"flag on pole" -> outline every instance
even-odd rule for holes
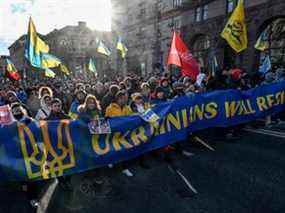
[[[196,81],[196,79],[200,71],[199,63],[197,61],[190,52],[185,44],[180,37],[178,33],[174,32],[171,46],[168,58],[167,65],[175,65],[181,68],[182,75],[190,77],[192,80]]]
[[[217,72],[219,68],[219,67],[216,55],[214,50],[211,50],[209,54],[208,62],[208,66],[210,71],[210,75],[213,77],[215,77]]]
[[[272,68],[271,61],[269,56],[270,55],[266,56],[262,64],[259,69],[259,72],[265,74]]]
[[[61,63],[59,66],[61,72],[62,72],[67,75],[70,75],[70,71],[68,70],[67,66]]]
[[[124,43],[122,41],[121,37],[118,38],[117,47],[117,51],[118,49],[121,53],[121,57],[124,59],[126,56],[128,50]]]
[[[107,46],[100,40],[98,41],[99,43],[97,48],[97,52],[107,56],[109,57],[111,54],[111,52]]]
[[[61,60],[54,56],[50,54],[46,53],[42,53],[41,56],[41,67],[44,68],[52,68],[57,67],[62,63]]]
[[[28,31],[26,38],[25,49],[25,57],[27,58],[31,65],[38,68],[42,68],[41,63],[42,62],[41,58],[41,54],[44,53],[48,53],[49,51],[49,47],[37,34],[36,29],[31,17],[30,16]]]
[[[6,70],[8,74],[9,77],[17,81],[21,79],[21,78],[16,68],[12,62],[8,59],[6,59],[7,67],[6,65]]]
[[[244,4],[244,0],[239,0],[238,4],[227,23],[221,35],[236,52],[238,53],[246,49],[248,44],[247,35],[247,30],[245,20]]]
[[[268,32],[265,30],[266,31],[262,32],[257,41],[255,45],[255,47],[257,50],[264,51],[269,48],[268,36]]]
[[[50,69],[49,68],[45,68],[45,77],[54,78],[56,74]]]
[[[88,70],[94,73],[98,73],[97,72],[96,66],[94,62],[90,57],[88,68]]]

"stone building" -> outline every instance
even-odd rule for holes
[[[58,30],[56,29],[46,35],[38,35],[50,46],[50,53],[56,56],[63,61],[74,75],[80,75],[83,73],[88,73],[87,71],[89,59],[91,58],[95,60],[99,76],[109,75],[114,73],[111,66],[111,59],[97,52],[97,45],[96,38],[103,40],[106,45],[113,48],[113,36],[111,32],[105,32],[93,31],[89,28],[85,22],[79,22],[77,26],[67,26],[63,28]],[[25,64],[24,51],[25,39],[25,35],[23,35],[10,46],[9,50],[11,58],[17,69],[22,73],[24,69],[29,70],[34,68],[27,65],[27,61]]]
[[[1,55],[0,58],[0,77],[3,77],[5,75],[6,71],[7,64],[6,59],[9,59],[10,57],[5,55]]]
[[[236,65],[250,71],[256,70],[265,55],[269,54],[273,64],[285,63],[285,0],[245,0],[245,9],[248,32],[248,49],[239,54],[235,54],[225,41],[220,35],[231,13],[237,4],[237,0],[125,0],[120,6],[120,10],[125,12],[120,27],[125,36],[126,43],[128,44],[129,51],[127,57],[128,70],[136,70],[143,74],[152,73],[161,63],[165,66],[170,45],[173,30],[179,31],[190,49],[194,55],[200,62],[201,66],[207,69],[208,63],[208,59],[210,52],[214,52],[218,59],[220,67]],[[268,32],[269,50],[261,53],[254,48],[254,45],[260,35],[264,31]],[[112,0],[113,4],[113,11],[116,11],[119,0]],[[121,16],[115,16],[114,25],[119,22]]]

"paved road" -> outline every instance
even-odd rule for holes
[[[205,148],[191,144],[186,144],[186,148],[192,151],[195,155],[189,158],[176,155],[174,165],[170,165],[159,159],[149,157],[149,163],[152,167],[149,171],[138,167],[135,162],[132,167],[136,177],[128,178],[117,171],[108,169],[104,172],[105,183],[99,185],[94,183],[94,174],[89,177],[77,176],[72,179],[74,187],[72,192],[65,191],[57,187],[46,212],[84,212],[113,213],[117,212],[132,213],[136,212],[151,213],[155,212],[174,213],[224,213],[285,213],[285,138],[283,137],[259,133],[245,132],[240,140],[231,143],[216,139],[210,143],[216,149],[215,153]],[[174,170],[178,170],[198,192],[197,194],[190,190],[186,183]]]
[[[118,169],[105,169],[84,174],[77,175],[72,178],[72,191],[66,190],[55,183],[45,195],[42,207],[38,212],[60,213],[64,212],[71,213],[94,213],[116,213],[120,212],[129,213],[155,213],[159,212],[168,213],[265,213],[285,213],[285,133],[281,132],[269,134],[265,131],[254,131],[257,129],[251,129],[243,133],[242,139],[235,142],[226,142],[224,138],[207,140],[217,150],[213,152],[199,145],[187,143],[184,147],[195,154],[189,158],[174,154],[175,160],[173,164],[168,164],[161,159],[153,156],[148,157],[148,163],[152,168],[148,170],[143,169],[133,162],[131,167],[136,177],[128,178],[121,174]],[[0,213],[32,212],[25,194],[18,191],[16,187],[1,187]],[[189,186],[197,190],[197,195],[192,191]],[[103,179],[103,183],[99,182]]]

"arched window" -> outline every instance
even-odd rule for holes
[[[193,44],[193,56],[200,62],[200,66],[204,68],[207,64],[208,60],[208,56],[210,48],[210,40],[208,36],[206,35],[199,35],[195,40]]]
[[[260,56],[260,60],[263,61],[263,60],[268,54],[270,57],[272,65],[273,64],[285,64],[285,18],[278,18],[269,24],[261,34],[262,36],[263,34],[263,41],[267,43],[267,47],[268,47],[266,50],[261,52]]]

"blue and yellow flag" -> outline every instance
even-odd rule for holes
[[[41,54],[44,53],[48,53],[49,51],[49,47],[37,34],[36,29],[31,17],[30,16],[28,31],[26,39],[25,50],[25,56],[33,67],[42,68],[41,63],[42,62],[41,58]]]
[[[262,32],[257,41],[255,45],[255,47],[257,50],[264,51],[269,48],[268,36],[268,32],[267,31],[263,31],[265,32]]]
[[[62,72],[67,75],[70,75],[70,72],[66,65],[65,65],[61,63],[59,66],[61,72]]]
[[[262,64],[259,69],[259,72],[263,74],[265,74],[272,68],[271,61],[269,56],[270,55],[266,56]]]
[[[236,52],[238,53],[246,49],[248,44],[247,34],[247,30],[245,21],[244,0],[239,0],[238,4],[227,23],[221,35]]]
[[[45,70],[45,77],[54,78],[56,74],[55,74],[51,69],[47,68]]]
[[[94,73],[98,73],[97,72],[96,66],[94,62],[90,57],[88,68],[88,70]]]
[[[107,56],[109,57],[111,54],[111,52],[107,46],[100,40],[98,41],[99,43],[97,48],[97,52]]]
[[[116,47],[121,53],[121,57],[124,59],[126,56],[128,50],[126,46],[122,41],[121,37],[118,38],[117,47]]]
[[[44,68],[52,68],[57,67],[62,63],[61,60],[54,56],[50,54],[46,53],[42,53],[41,56],[41,67]]]

